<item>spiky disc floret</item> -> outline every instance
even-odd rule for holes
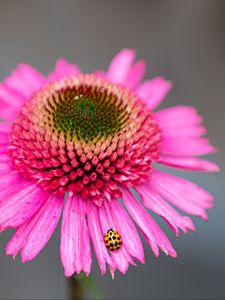
[[[10,155],[13,159],[14,165],[24,176],[33,180],[46,191],[50,191],[58,195],[63,196],[65,192],[80,193],[84,199],[88,197],[100,206],[104,199],[110,200],[115,197],[121,197],[120,186],[132,187],[145,181],[148,177],[151,170],[151,163],[157,160],[158,154],[158,146],[160,139],[160,132],[149,109],[132,93],[120,86],[112,84],[105,80],[87,74],[62,79],[51,83],[35,94],[22,108],[16,120],[13,125],[10,143],[8,150]]]

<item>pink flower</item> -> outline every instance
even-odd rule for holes
[[[36,257],[52,236],[62,212],[61,239],[60,251],[66,277],[84,271],[88,276],[91,271],[92,258],[91,247],[92,242],[101,272],[105,274],[107,264],[112,274],[118,269],[121,273],[125,274],[130,264],[135,265],[134,259],[144,264],[144,250],[134,222],[157,257],[160,250],[173,257],[177,255],[171,243],[150,214],[148,210],[160,215],[178,236],[180,229],[185,233],[195,228],[189,216],[183,215],[177,211],[175,207],[187,214],[201,217],[207,219],[207,209],[212,207],[213,197],[206,191],[189,181],[157,170],[157,164],[193,171],[219,171],[216,164],[197,157],[216,151],[203,136],[206,132],[201,123],[202,119],[194,107],[178,106],[154,112],[171,88],[172,83],[160,77],[142,82],[146,64],[141,60],[134,63],[135,54],[133,50],[123,49],[112,61],[107,71],[97,71],[93,74],[82,74],[79,68],[63,59],[57,61],[55,70],[46,78],[29,65],[21,64],[13,72],[0,86],[0,118],[5,120],[0,125],[0,231],[16,227],[16,232],[6,246],[6,253],[14,257],[21,251],[22,262],[27,262]],[[103,237],[111,228],[122,238],[122,245],[117,245],[117,251],[108,250]],[[133,190],[140,195],[141,201],[135,198]],[[109,242],[116,245],[114,240],[109,236]]]

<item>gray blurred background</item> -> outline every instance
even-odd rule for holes
[[[21,61],[31,64],[46,75],[53,67],[56,58],[63,56],[78,63],[86,73],[99,68],[105,68],[114,54],[124,47],[136,48],[139,58],[145,59],[148,65],[146,78],[158,75],[163,75],[174,82],[174,87],[163,107],[179,104],[195,105],[204,116],[209,135],[213,143],[220,148],[220,153],[211,158],[222,166],[224,161],[225,129],[224,113],[225,107],[225,1],[215,0],[121,1],[22,1],[6,1],[0,0],[0,76],[1,80]],[[146,247],[146,264],[131,268],[125,277],[118,274],[113,282],[108,274],[101,278],[96,261],[93,267],[93,273],[100,288],[104,299],[225,299],[225,199],[224,195],[225,177],[224,173],[216,174],[197,174],[177,171],[176,173],[195,181],[216,195],[216,208],[209,212],[209,222],[194,219],[197,229],[197,234],[191,233],[187,236],[181,234],[178,240],[163,222],[159,221],[173,242],[180,257],[176,260],[161,255],[159,259],[155,259],[150,250]],[[15,260],[5,257],[4,246],[11,235],[12,231],[1,234],[0,243],[0,299],[68,299],[67,284],[64,278],[59,256],[59,238],[60,232],[58,228],[48,245],[33,262],[22,265],[19,258]]]

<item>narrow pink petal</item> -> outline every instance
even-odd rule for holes
[[[83,263],[83,270],[86,275],[89,276],[91,272],[92,258],[92,251],[90,241],[90,233],[87,224],[86,218],[85,219],[85,223],[83,223],[87,225],[85,225],[83,227],[83,231],[82,235],[83,243],[82,248],[83,246],[83,255],[82,259]],[[87,200],[83,200],[83,202],[85,201]]]
[[[163,179],[166,185],[168,183],[169,186],[174,185],[177,189],[178,191],[183,193],[185,195],[189,196],[191,202],[197,203],[197,204],[201,203],[205,203],[209,201],[214,201],[214,198],[210,193],[194,183],[183,178],[163,172],[155,171],[152,174],[151,179],[160,181]],[[194,197],[191,196],[195,195],[194,196]]]
[[[46,199],[47,197],[45,192],[44,192],[34,184],[30,183],[30,184],[20,191],[8,198],[4,201],[0,202],[0,229],[1,231],[7,228],[13,227],[13,228],[17,227],[33,216],[37,211]]]
[[[194,171],[214,172],[218,171],[220,170],[217,164],[214,163],[207,160],[200,159],[198,158],[180,157],[165,155],[161,155],[158,161],[156,162],[163,164],[173,167],[178,168]]]
[[[171,138],[181,138],[179,137],[194,138],[200,137],[203,135],[207,133],[207,131],[205,127],[201,125],[188,123],[188,120],[185,125],[179,125],[169,123],[168,125],[169,121],[167,124],[168,126],[165,125],[162,120],[160,120],[160,126],[163,131],[162,133],[164,137]],[[181,131],[181,126],[182,126],[182,130]]]
[[[96,255],[102,275],[106,272],[106,263],[107,263],[112,271],[116,270],[115,269],[115,264],[109,254],[104,243],[103,234],[99,218],[98,209],[95,205],[90,202],[88,202],[87,213],[88,225],[91,237],[95,251]]]
[[[0,149],[0,153],[4,153],[2,151],[6,152],[9,140],[9,138],[10,126],[6,123],[0,123]],[[3,124],[7,124],[7,127],[3,126],[1,126]]]
[[[116,266],[121,273],[125,275],[128,270],[129,266],[129,263],[134,264],[132,259],[129,254],[128,250],[126,248],[126,244],[125,244],[118,250],[114,252],[112,250],[111,255],[113,259],[116,264]],[[104,236],[110,228],[116,229],[117,231],[116,221],[112,216],[109,211],[106,210],[104,206],[103,206],[99,208],[99,215],[103,232]],[[121,237],[123,240],[123,235]]]
[[[19,191],[27,187],[28,184],[30,184],[30,182],[21,178],[17,173],[13,173],[10,169],[8,172],[3,171],[0,169],[1,175],[1,180],[0,199],[0,204],[7,200],[13,195],[17,194],[18,192]],[[2,164],[0,162],[0,167],[1,169]]]
[[[7,144],[0,144],[0,154],[6,154],[7,152]]]
[[[4,133],[3,134],[0,130],[0,145],[4,145],[9,143],[8,142],[9,138],[8,139],[8,134]]]
[[[26,97],[25,97],[15,89],[5,84],[0,84],[0,103],[3,103],[1,104],[6,105],[12,109],[17,109],[26,101]]]
[[[15,258],[23,246],[24,246],[27,239],[30,233],[31,229],[29,226],[30,220],[28,220],[22,225],[18,227],[14,235],[13,236],[9,241],[6,246],[6,255],[8,256],[12,256],[15,260]]]
[[[150,181],[152,186],[154,186],[157,191],[162,196],[168,201],[180,209],[190,214],[199,216],[203,218],[203,219],[207,219],[207,214],[205,208],[211,208],[212,206],[211,202],[213,201],[213,197],[206,191],[195,184],[189,181],[179,177],[162,172],[154,171],[151,176]]]
[[[163,153],[168,154],[183,156],[197,156],[204,155],[216,152],[217,150],[214,146],[210,145],[210,143],[208,139],[204,138],[188,138],[184,137],[174,138],[168,138],[162,137],[162,141],[160,145],[160,149]]]
[[[7,87],[11,88],[18,92],[23,96],[27,98],[29,97],[35,92],[41,88],[46,84],[46,80],[42,74],[41,74],[31,66],[26,64],[21,64],[17,66],[17,67],[9,77],[5,79],[4,83],[5,83]]]
[[[119,202],[118,200],[115,200],[110,203],[105,203],[106,210],[108,211],[108,214],[110,214],[115,222],[114,228],[116,228],[120,234],[121,234],[123,243],[130,254],[132,256],[137,260],[140,262],[144,263],[145,259],[144,258],[144,252],[142,243],[138,233],[134,225],[126,211],[125,211],[123,207]]]
[[[50,81],[55,80],[59,80],[63,78],[64,77],[72,75],[76,75],[80,73],[82,73],[81,72],[78,66],[74,64],[70,64],[66,59],[62,58],[58,60],[57,60],[54,71],[48,75],[48,78]]]
[[[23,262],[32,260],[41,250],[45,245],[51,236],[58,222],[60,215],[63,203],[63,199],[50,196],[43,204],[42,206],[33,218],[29,219],[24,223],[18,227],[15,233],[11,239],[8,243],[6,247],[6,255],[11,255],[15,258],[18,253],[22,248],[26,250],[24,256],[22,256]]]
[[[130,71],[127,76],[124,82],[124,85],[128,88],[132,90],[136,89],[139,84],[141,81],[143,79],[146,67],[146,65],[144,61],[143,60],[139,60],[132,66]]]
[[[123,84],[127,77],[131,69],[133,61],[135,57],[135,51],[131,49],[124,49],[118,53],[113,59],[108,69],[107,76],[110,81],[114,83],[119,83]]]
[[[2,103],[0,103],[0,119],[4,120],[5,121],[11,122],[14,121],[18,113],[19,109],[13,107],[7,104],[6,105],[2,105]]]
[[[191,126],[192,125],[200,124],[202,122],[202,118],[199,114],[198,116],[197,110],[193,107],[189,106],[185,106],[179,105],[180,106],[170,107],[162,110],[155,113],[155,115],[156,119],[160,125],[163,129],[170,128],[174,128],[183,125],[184,127],[187,125]],[[169,129],[167,130],[170,131]]]
[[[6,123],[0,123],[0,154],[8,155],[7,154],[7,149],[9,141],[9,138],[10,126]],[[7,124],[6,128],[4,125],[4,124]],[[2,160],[4,160],[3,157]],[[1,126],[2,125],[4,126]]]
[[[0,155],[0,163],[9,162],[11,161],[11,157],[10,157],[5,153],[1,154]]]
[[[172,83],[170,81],[166,81],[163,77],[158,77],[151,80],[149,80],[140,85],[136,92],[139,97],[143,99],[144,102],[148,105],[150,109],[155,109],[164,99],[172,87]]]
[[[9,123],[4,122],[0,122],[0,134],[4,134],[8,135],[10,133],[11,129],[11,124]]]
[[[175,106],[177,107],[168,108],[158,112],[155,115],[156,120],[161,130],[162,144],[161,142],[160,148],[165,156],[171,155],[178,156],[194,156],[203,155],[215,152],[216,148],[212,146],[206,138],[201,138],[202,135],[206,133],[205,127],[201,125],[202,117],[198,115],[197,111],[194,107],[182,106]]]
[[[123,201],[126,206],[128,211],[136,223],[143,234],[146,240],[156,256],[160,255],[158,247],[164,252],[168,255],[175,257],[177,255],[171,243],[163,232],[147,211],[146,211],[128,189],[123,189]]]
[[[11,164],[7,162],[1,162],[0,165],[0,174],[2,177],[2,174],[8,174],[11,170]]]
[[[1,195],[4,195],[4,197],[8,197],[6,196],[8,192],[9,191],[13,191],[15,189],[17,193],[18,191],[18,185],[19,185],[23,186],[24,182],[26,184],[30,184],[30,181],[29,181],[23,177],[16,171],[14,171],[10,170],[9,172],[3,175],[1,175],[1,181],[0,197],[0,201],[2,200],[1,197]],[[7,164],[8,166],[8,163],[4,163]],[[2,165],[1,163],[0,166]],[[7,190],[8,188],[8,191]]]
[[[168,224],[175,233],[177,236],[179,233],[179,227],[184,233],[188,233],[188,229],[195,231],[195,228],[193,223],[190,218],[186,216],[182,216],[172,207],[165,201],[160,196],[151,185],[152,184],[144,184],[139,186],[138,185],[135,189],[139,194],[143,202],[143,203],[146,207],[162,217]]]
[[[65,276],[72,276],[75,272],[80,274],[81,270],[85,272],[87,276],[90,274],[92,261],[91,254],[90,242],[90,238],[87,226],[86,219],[86,201],[77,195],[75,196],[68,196],[64,209],[62,222],[61,233],[61,243],[60,247],[61,257],[64,268]]]
[[[44,203],[40,209],[33,218],[32,218],[25,224],[20,226],[18,230],[23,229],[19,232],[22,234],[18,237],[24,241],[22,245],[21,256],[23,262],[31,261],[32,259],[36,257],[46,244],[51,237],[58,223],[61,214],[63,203],[63,198],[61,198],[51,195]]]

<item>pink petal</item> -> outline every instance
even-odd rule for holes
[[[146,207],[162,217],[168,224],[175,233],[177,236],[179,233],[179,227],[184,233],[188,233],[188,229],[195,231],[195,228],[190,218],[186,216],[181,216],[178,212],[159,196],[155,190],[151,185],[152,184],[145,184],[138,186],[135,189],[139,194],[143,202],[143,203]]]
[[[155,116],[161,130],[162,142],[160,148],[164,155],[187,156],[195,156],[208,154],[216,151],[215,147],[211,146],[207,138],[200,138],[206,131],[204,127],[199,124],[202,122],[202,117],[198,115],[196,109],[192,107],[181,106],[177,106],[172,108],[168,108],[156,113]]]
[[[17,184],[19,185],[25,182],[29,184],[30,184],[30,181],[29,181],[19,174],[17,171],[13,170],[12,172],[12,169],[9,173],[2,176],[1,177],[1,187],[3,187],[3,189],[0,189],[0,193],[4,192],[5,189],[8,185],[9,189],[13,189],[15,184],[16,186]],[[11,186],[10,188],[10,185],[14,185],[13,186]],[[16,188],[17,190],[17,187]],[[17,191],[18,193],[18,190]]]
[[[8,135],[10,133],[11,129],[11,124],[10,123],[2,122],[0,124],[0,134],[4,134]]]
[[[0,154],[6,154],[7,152],[7,144],[3,144],[1,145],[0,143]]]
[[[0,122],[0,173],[1,171],[1,165],[11,164],[11,159],[7,154],[7,149],[9,137],[9,134],[11,130],[11,124],[3,122]]]
[[[58,60],[57,60],[54,71],[48,75],[48,78],[50,81],[55,80],[59,80],[63,78],[64,77],[72,75],[76,75],[80,73],[82,73],[81,72],[78,66],[74,64],[70,64],[66,59],[62,58]]]
[[[22,225],[18,227],[15,233],[11,239],[9,241],[6,246],[6,254],[7,256],[11,255],[15,259],[18,253],[25,244],[25,242],[29,236],[30,230],[29,224],[30,220],[28,220]]]
[[[207,219],[207,214],[205,208],[211,208],[212,206],[211,202],[213,201],[213,197],[206,191],[201,188],[195,184],[189,181],[179,177],[162,172],[154,171],[151,176],[150,181],[152,186],[156,189],[158,193],[168,201],[180,209],[190,214],[199,216],[203,218],[203,219]]]
[[[197,156],[204,155],[216,152],[217,150],[216,148],[211,145],[210,144],[208,139],[204,138],[189,138],[181,137],[179,138],[162,138],[162,141],[160,146],[160,150],[164,153],[166,154],[170,154],[180,156]]]
[[[130,263],[134,265],[134,263],[131,257],[130,256],[128,251],[124,245],[122,245],[120,249],[115,252],[111,252],[111,255],[118,269],[122,274],[126,274],[128,270],[129,266]],[[110,228],[116,229],[117,231],[117,225],[115,220],[107,209],[103,206],[99,208],[99,215],[103,232],[104,236]],[[123,236],[120,237],[123,239]]]
[[[174,167],[188,170],[210,172],[215,172],[220,170],[217,164],[214,163],[207,160],[205,160],[197,158],[181,157],[177,157],[166,155],[161,155],[158,161],[156,162],[163,164]]]
[[[2,154],[0,154],[0,163],[4,163],[8,162],[8,164],[11,160],[11,156],[10,158],[5,152]]]
[[[8,108],[10,105],[10,109],[14,111],[17,111],[20,106],[26,101],[26,97],[25,97],[15,89],[6,85],[7,84],[0,84],[0,102],[2,105],[6,105]]]
[[[23,189],[15,194],[14,193],[3,201],[0,202],[0,229],[1,231],[11,227],[17,227],[33,216],[37,211],[46,199],[46,194],[42,190],[38,188],[36,184],[29,184]]]
[[[172,121],[169,125],[169,121],[167,124],[169,126],[165,126],[165,125],[162,120],[160,120],[160,126],[163,131],[162,133],[163,135],[164,136],[168,138],[179,138],[183,137],[190,138],[195,138],[200,137],[205,134],[207,133],[206,128],[205,127],[201,125],[188,123],[188,122],[184,125],[174,124]],[[182,130],[180,129],[181,127],[182,125]]]
[[[135,51],[131,49],[124,49],[118,53],[113,59],[108,69],[107,76],[111,82],[115,83],[119,83],[123,84],[127,77],[131,69],[133,61],[135,57]]]
[[[84,270],[87,276],[90,274],[92,261],[91,255],[90,240],[89,232],[87,227],[86,218],[86,201],[77,195],[74,196],[68,196],[64,209],[62,222],[61,233],[61,245],[60,247],[61,257],[65,272],[65,276],[72,276],[75,272],[79,273]]]
[[[38,255],[38,254],[43,248],[51,237],[58,223],[60,216],[63,204],[63,199],[52,195],[44,203],[40,209],[35,216],[25,223],[19,227],[16,233],[17,234],[15,238],[14,243],[15,247],[17,247],[16,242],[22,246],[21,255],[23,263],[24,262],[30,261]]]
[[[1,180],[0,199],[0,203],[1,203],[8,200],[11,196],[18,193],[18,191],[19,191],[26,187],[30,184],[30,181],[27,180],[20,175],[19,176],[18,172],[9,170],[8,172],[1,172]],[[0,169],[2,166],[2,164],[0,164]]]
[[[5,132],[1,132],[1,125],[0,128],[0,154],[7,154],[7,149],[9,138],[9,134]]]
[[[151,80],[149,80],[145,82],[138,88],[136,92],[139,97],[143,99],[144,102],[148,105],[150,109],[155,109],[164,99],[172,87],[172,83],[170,81],[166,81],[163,77],[158,77]]]
[[[1,162],[0,165],[0,174],[2,177],[2,174],[8,174],[11,170],[11,164],[7,162]]]
[[[104,237],[99,219],[98,209],[95,205],[90,202],[88,202],[87,213],[88,225],[91,237],[95,251],[96,255],[102,275],[106,272],[106,263],[107,263],[112,271],[113,273],[115,270],[115,264],[114,262],[108,253],[108,252],[104,243],[104,241],[103,237]]]
[[[31,66],[26,64],[21,64],[17,66],[17,68],[13,71],[12,75],[5,79],[4,83],[5,83],[7,87],[13,89],[17,92],[21,94],[23,96],[27,98],[29,97],[35,92],[44,86],[46,82],[46,80],[42,74],[41,74]]]
[[[189,126],[189,127],[200,124],[202,121],[202,117],[198,115],[197,111],[194,107],[186,106],[178,105],[180,106],[170,107],[162,110],[155,113],[155,117],[158,122],[163,129],[168,129],[170,132],[171,128],[176,129],[174,128],[178,129],[180,125],[184,127],[184,129]]]
[[[123,189],[123,201],[126,206],[128,211],[136,223],[143,234],[147,242],[153,251],[156,256],[159,256],[159,251],[158,246],[164,252],[168,255],[175,257],[177,256],[176,252],[170,242],[166,236],[150,215],[141,205],[128,189]]]
[[[6,247],[6,254],[15,257],[22,248],[21,254],[22,260],[24,262],[32,260],[39,253],[49,240],[57,225],[59,220],[62,208],[63,203],[63,199],[54,196],[50,196],[44,203],[34,217],[30,219],[20,226],[18,228],[16,232],[12,238],[8,243]]]
[[[0,145],[4,145],[9,143],[8,142],[9,138],[8,139],[8,134],[4,133],[3,132],[2,134],[0,130]]]
[[[17,115],[19,110],[9,105],[5,105],[0,107],[0,119],[4,120],[5,121],[11,122],[14,121]]]
[[[143,60],[139,60],[132,66],[130,71],[127,76],[124,82],[124,85],[128,88],[132,90],[133,90],[136,88],[143,78],[145,72],[146,66],[145,62]]]
[[[138,233],[134,225],[129,216],[122,206],[119,202],[118,200],[115,200],[110,203],[105,203],[106,211],[107,209],[109,216],[110,214],[115,222],[112,228],[116,228],[121,235],[122,237],[123,244],[126,248],[130,255],[134,257],[137,260],[143,263],[144,263],[144,252],[142,243]]]

